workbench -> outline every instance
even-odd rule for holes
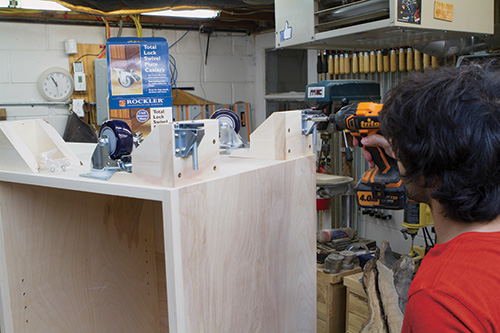
[[[162,141],[159,163],[138,154],[134,162],[138,172],[150,163],[155,176],[139,177],[133,173],[119,172],[108,181],[79,177],[89,171],[90,157],[95,144],[65,144],[60,150],[70,149],[82,162],[65,171],[51,173],[47,170],[32,172],[24,166],[18,171],[5,171],[11,165],[2,165],[0,175],[0,332],[311,332],[316,330],[315,203],[314,155],[310,154],[283,159],[237,158],[217,155],[217,164],[206,169],[203,148],[200,144],[200,173],[193,172],[190,159],[185,164],[194,177],[183,177],[184,183],[165,186],[165,182],[181,178],[181,172],[153,167],[171,157],[164,156],[168,142]],[[32,141],[43,147],[46,134],[20,129],[0,137],[0,152],[23,155],[18,148]],[[211,131],[208,120],[203,144],[218,146],[218,132]],[[146,142],[155,142],[149,136],[140,147],[150,147]],[[168,124],[160,126],[159,139]]]

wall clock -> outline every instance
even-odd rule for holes
[[[69,100],[74,90],[73,79],[70,73],[66,70],[61,68],[54,67],[48,69],[41,74],[38,81],[38,88],[43,97],[47,100],[57,102],[63,102]]]

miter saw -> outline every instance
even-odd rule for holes
[[[249,146],[249,144],[243,140],[239,134],[238,134],[241,127],[240,121],[236,113],[231,110],[227,109],[219,109],[212,114],[211,119],[217,119],[219,122],[219,136],[220,148],[225,150],[226,153],[230,153],[232,150],[240,148],[245,148]]]

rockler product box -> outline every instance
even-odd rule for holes
[[[169,68],[169,60],[168,45],[166,39],[157,37],[147,38],[124,38],[110,38],[107,42],[108,77],[109,87],[109,107],[110,119],[121,119],[128,123],[133,132],[140,132],[146,137],[157,124],[172,122],[171,78]]]

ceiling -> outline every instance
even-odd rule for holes
[[[214,19],[191,19],[140,15],[141,25],[145,28],[168,29],[176,29],[189,28],[195,26],[205,31],[224,31],[252,33],[274,30],[274,1],[266,0],[105,0],[53,0],[72,10],[67,12],[41,11],[24,11],[19,9],[11,10],[0,10],[0,21],[32,22],[37,23],[94,25],[103,25],[102,17],[106,17],[111,26],[119,24],[126,26],[134,27],[134,22],[129,16],[149,11],[167,9],[209,8],[221,10],[220,15]]]

